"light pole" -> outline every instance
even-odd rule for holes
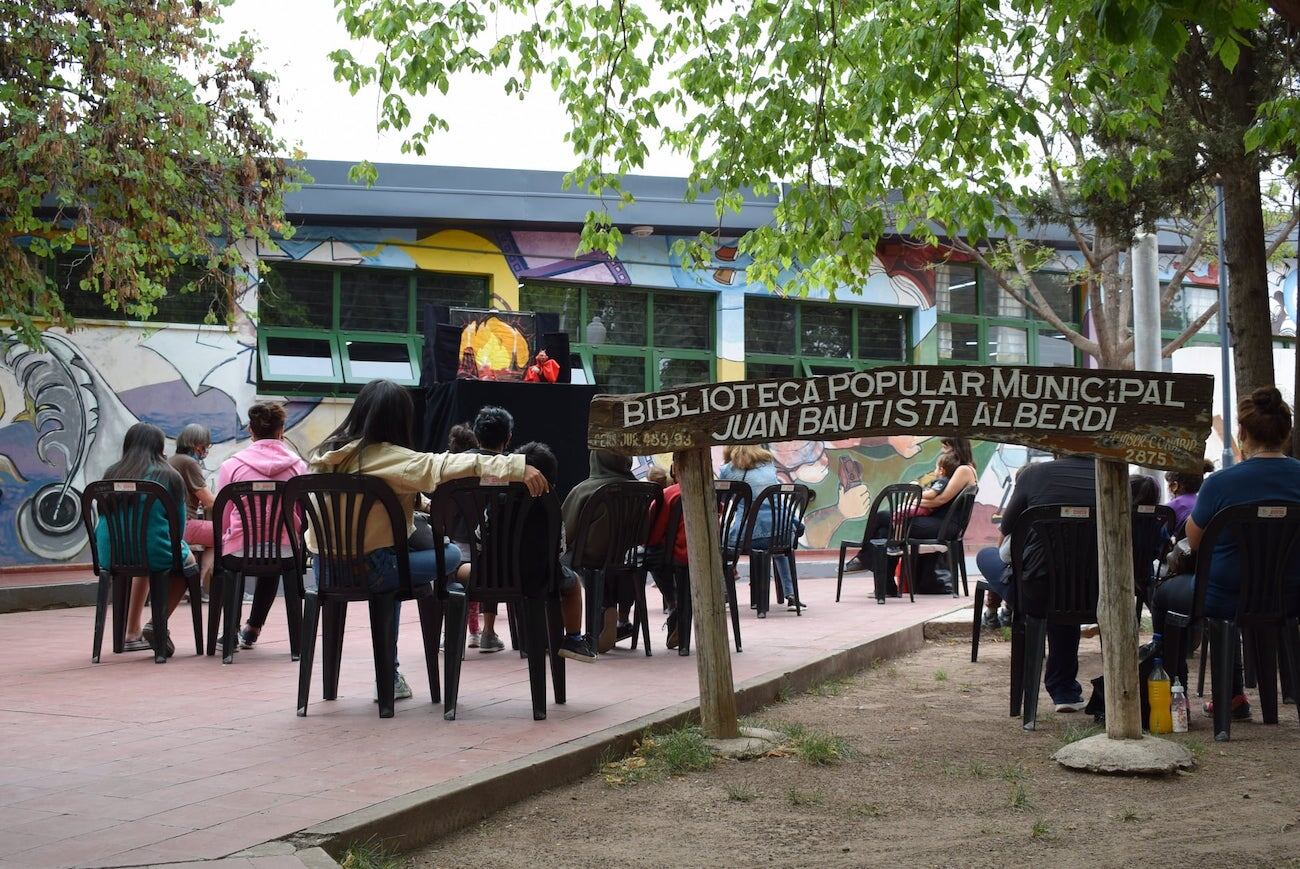
[[[1229,467],[1235,462],[1232,446],[1232,414],[1231,377],[1232,373],[1229,340],[1228,317],[1228,287],[1227,264],[1225,258],[1225,211],[1223,187],[1220,182],[1216,185],[1217,207],[1218,293],[1218,330],[1221,350],[1222,436],[1223,446],[1221,458],[1221,469]]]

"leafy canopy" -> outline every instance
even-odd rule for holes
[[[209,293],[228,304],[225,270],[239,263],[239,252],[228,243],[243,238],[266,239],[269,229],[282,230],[282,195],[295,178],[280,157],[284,148],[272,131],[272,77],[255,66],[255,45],[246,36],[221,45],[214,30],[226,0],[181,2],[174,0],[45,0],[39,3],[0,3],[0,211],[8,222],[0,239],[0,309],[23,340],[37,345],[41,329],[50,323],[72,326],[62,295],[77,291],[100,294],[109,306],[147,320],[175,274],[198,275],[179,290]],[[58,254],[71,252],[78,261],[71,286],[57,286],[50,263]]]
[[[1048,164],[1059,162],[1058,178],[1073,201],[1122,202],[1129,213],[1130,188],[1152,174],[1168,155],[1144,148],[1121,155],[1098,146],[1099,137],[1156,123],[1171,60],[1150,42],[1121,47],[1100,38],[1094,8],[1083,0],[935,0],[796,3],[778,0],[734,4],[711,0],[590,0],[334,0],[350,35],[378,46],[364,58],[345,48],[332,53],[336,76],[354,88],[379,87],[379,128],[405,133],[407,151],[422,156],[446,121],[436,113],[420,112],[432,91],[447,93],[458,76],[503,73],[506,90],[523,98],[541,79],[559,96],[579,161],[568,182],[626,202],[618,178],[643,166],[649,149],[658,144],[691,158],[690,193],[716,195],[720,220],[752,191],[783,189],[775,223],[744,236],[740,247],[755,258],[747,277],[778,289],[778,276],[796,260],[805,268],[783,292],[863,284],[878,238],[897,230],[933,242],[954,226],[975,241],[1015,231],[1010,211],[1032,214],[1049,185]],[[589,215],[583,242],[588,248],[615,249],[622,238],[609,210]],[[1082,147],[1059,153],[1073,139]]]

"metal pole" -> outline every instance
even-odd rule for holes
[[[1218,328],[1221,351],[1221,366],[1223,446],[1221,458],[1221,468],[1229,467],[1235,462],[1232,447],[1232,368],[1229,341],[1228,316],[1228,279],[1225,255],[1225,211],[1223,186],[1219,183],[1216,187],[1217,203],[1218,292]]]
[[[1133,288],[1134,322],[1134,366],[1136,370],[1161,371],[1161,343],[1159,274],[1157,236],[1153,234],[1138,235],[1132,252],[1131,261]]]

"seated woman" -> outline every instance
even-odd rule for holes
[[[492,476],[508,481],[523,481],[535,497],[550,489],[543,473],[526,466],[523,456],[434,453],[413,450],[413,405],[406,389],[389,380],[374,380],[362,387],[343,421],[313,452],[309,464],[316,473],[359,473],[382,479],[394,492],[403,510],[408,536],[414,528],[413,516],[417,495],[435,489],[441,482],[457,478]],[[372,590],[378,593],[395,591],[399,581],[390,521],[381,509],[370,513],[364,532],[365,559],[372,578]],[[411,582],[428,585],[436,579],[437,548],[409,552]],[[444,566],[448,576],[453,575],[462,557],[454,543],[444,546]],[[409,699],[412,695],[408,683],[399,671],[395,679],[395,699]],[[307,548],[314,553],[320,550],[311,528],[306,535]],[[396,631],[392,653],[396,665]],[[315,562],[319,582],[320,561]]]
[[[1238,442],[1245,460],[1208,477],[1200,489],[1194,508],[1186,524],[1186,538],[1193,552],[1199,548],[1205,530],[1216,513],[1227,507],[1261,501],[1300,502],[1300,461],[1284,455],[1292,430],[1292,412],[1275,386],[1261,387],[1239,402]],[[1240,580],[1236,541],[1230,536],[1220,537],[1213,552],[1205,601],[1205,615],[1215,618],[1235,618]],[[1190,614],[1196,581],[1193,573],[1172,577],[1156,588],[1151,605],[1156,644],[1164,633],[1167,614],[1172,610]],[[1244,692],[1243,674],[1239,659],[1233,675],[1232,716],[1242,720],[1250,718],[1250,707]],[[1294,563],[1284,595],[1288,614],[1300,613],[1300,571]],[[1205,711],[1212,714],[1212,704],[1206,704]]]
[[[210,432],[205,426],[190,423],[184,427],[176,438],[176,453],[167,461],[177,472],[184,484],[186,513],[185,534],[184,541],[190,545],[203,547],[200,559],[201,576],[206,599],[212,568],[214,534],[212,518],[208,514],[215,500],[215,495],[208,487],[204,468],[202,462],[209,453],[211,442]]]
[[[766,487],[779,484],[773,453],[761,446],[735,446],[729,448],[729,458],[720,471],[718,479],[740,481],[749,486],[755,499]],[[764,550],[772,545],[773,514],[770,504],[764,503],[756,514],[750,541],[752,550]],[[789,556],[779,556],[773,559],[789,611],[794,612],[799,608],[808,609],[808,604],[794,598]],[[739,539],[747,517],[738,515],[728,530],[728,545],[735,546],[744,543]]]
[[[635,481],[631,458],[601,449],[591,450],[589,461],[589,476],[571,490],[562,503],[562,515],[567,541],[577,541],[579,532],[579,520],[587,503],[596,492],[609,483],[620,481]],[[618,583],[606,588],[606,602],[614,598],[618,608],[606,607],[602,617],[602,628],[597,641],[597,652],[604,653],[613,647],[617,642],[632,636],[634,631],[630,618],[634,597],[632,588],[626,583]],[[607,518],[602,514],[594,517],[585,533],[584,553],[579,563],[590,563],[603,557],[610,538]]]
[[[646,543],[646,559],[651,577],[664,599],[666,608],[669,612],[667,623],[669,634],[668,648],[677,648],[676,625],[677,592],[679,588],[678,577],[687,561],[686,526],[684,519],[678,525],[676,538],[671,545],[671,553],[666,538],[669,519],[674,507],[681,500],[681,487],[676,478],[676,467],[674,463],[667,475],[672,483],[664,487],[664,497],[658,510],[651,506],[651,526]]]
[[[180,476],[164,457],[165,435],[156,425],[137,423],[128,429],[124,437],[121,459],[106,470],[103,480],[150,480],[160,484],[169,491],[177,505],[182,504],[185,488]],[[132,584],[128,602],[125,651],[138,651],[152,648],[155,630],[151,623],[141,627],[142,615],[149,589],[148,580],[137,577]],[[173,566],[173,543],[163,505],[158,501],[153,507],[147,520],[149,568],[155,571],[170,570]],[[183,575],[192,578],[198,574],[198,566],[183,537],[186,520],[185,511],[178,511]],[[96,547],[100,558],[106,562],[111,556],[109,534],[106,521],[102,516],[96,527]],[[181,577],[174,577],[168,601],[168,614],[175,610],[186,590],[186,581]],[[174,645],[169,637],[165,644],[167,656],[174,654]]]
[[[911,535],[917,538],[935,538],[939,532],[954,499],[968,487],[977,483],[978,477],[970,441],[963,437],[946,437],[941,440],[941,455],[951,455],[956,462],[956,470],[952,471],[945,485],[938,492],[927,488],[923,493],[921,505],[929,511],[928,515],[919,514],[912,520]],[[891,516],[888,510],[880,510],[869,519],[863,540],[879,539],[888,525]],[[869,569],[871,557],[865,548],[845,564],[845,572]],[[941,565],[936,571],[937,580],[950,591],[952,578]],[[996,609],[1001,599],[991,595],[989,600],[993,622],[997,622]],[[892,588],[893,582],[892,576],[886,584]]]
[[[222,463],[218,475],[217,487],[219,491],[230,483],[261,480],[286,481],[307,471],[306,463],[283,442],[286,414],[281,404],[260,401],[248,410],[248,427],[252,437],[251,444]],[[238,634],[239,646],[244,649],[253,649],[276,595],[279,581],[273,577],[258,577],[249,618]],[[224,517],[222,547],[224,557],[242,557],[245,539],[245,533],[239,511],[231,508]],[[287,529],[282,535],[281,550],[286,557],[291,552]]]
[[[1165,475],[1165,481],[1171,497],[1167,505],[1173,509],[1175,514],[1175,528],[1181,531],[1193,509],[1205,477],[1214,471],[1213,464],[1207,460],[1203,464],[1201,471],[1196,473],[1169,471]]]

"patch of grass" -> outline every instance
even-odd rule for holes
[[[999,636],[1002,641],[1007,642],[1011,642],[1011,628],[1008,626],[1003,626],[998,629]]]
[[[657,735],[646,732],[630,756],[602,764],[600,772],[607,784],[615,785],[630,784],[709,769],[714,763],[715,759],[705,740],[702,730],[696,726],[688,726]]]
[[[860,803],[852,805],[849,809],[849,813],[855,817],[868,818],[872,819],[881,817],[884,813],[880,806],[874,803]]]
[[[975,686],[971,683],[962,683],[959,687],[959,691],[964,694],[969,694],[974,692]]]
[[[792,787],[787,792],[787,799],[790,805],[797,807],[804,807],[820,805],[824,802],[824,798],[821,792],[816,790],[808,791],[801,791]]]
[[[1061,745],[1067,745],[1102,733],[1104,729],[1101,725],[1094,723],[1074,722],[1067,726],[1061,736]]]
[[[815,731],[807,731],[796,744],[796,751],[801,760],[812,765],[835,765],[849,758],[852,750],[845,739],[834,735]]]
[[[399,869],[403,865],[403,861],[390,853],[373,841],[350,846],[345,852],[339,865],[344,869]]]
[[[1002,779],[1008,782],[1016,782],[1023,781],[1025,777],[1025,769],[1019,764],[1007,764],[1002,767],[999,772]]]
[[[1194,759],[1198,760],[1206,753],[1207,749],[1203,740],[1198,737],[1192,736],[1181,740],[1183,744],[1192,754]]]
[[[968,765],[968,771],[972,778],[985,778],[989,772],[987,767],[980,761],[976,760],[971,760]]]
[[[1135,809],[1127,808],[1118,813],[1117,819],[1123,822],[1137,822],[1141,820],[1141,817]]]
[[[1012,787],[1009,799],[1009,805],[1012,809],[1021,810],[1029,808],[1033,805],[1029,794],[1022,783],[1016,782]]]
[[[846,677],[839,677],[825,680],[815,685],[811,688],[809,693],[822,697],[833,697],[842,695],[849,688],[850,680]]]
[[[748,788],[741,785],[727,785],[724,790],[729,801],[744,803],[750,803],[757,799],[759,795],[757,791]]]
[[[1038,819],[1033,824],[1030,835],[1032,839],[1046,839],[1051,837],[1051,830],[1044,819]]]
[[[946,671],[942,669],[934,671],[933,677],[936,682],[946,682],[948,679],[948,675]]]

